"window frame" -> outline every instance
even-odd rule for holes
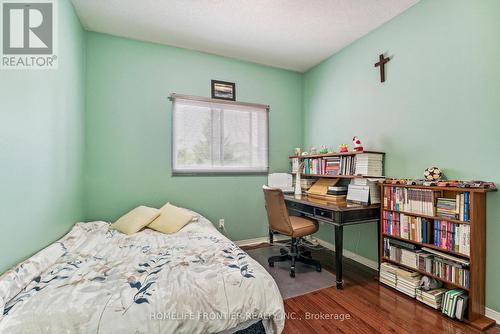
[[[172,176],[213,176],[236,175],[267,175],[269,172],[270,141],[269,140],[270,136],[269,119],[270,106],[262,104],[215,99],[211,98],[178,94],[172,93],[169,97],[171,104],[171,172]],[[219,170],[206,171],[194,170],[180,170],[175,168],[175,132],[176,130],[174,124],[174,105],[176,99],[199,101],[209,103],[233,105],[258,108],[260,109],[264,109],[267,114],[266,121],[266,136],[265,140],[267,148],[267,154],[266,159],[267,165],[264,170],[247,170],[243,169]]]

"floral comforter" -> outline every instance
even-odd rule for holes
[[[198,222],[191,223],[175,234],[167,235],[148,229],[130,236],[109,229],[109,224],[104,222],[79,223],[64,237],[0,277],[0,333],[216,333],[262,319],[267,333],[281,333],[284,323],[284,311],[282,298],[274,281],[267,271],[233,243],[217,231],[208,220],[200,216]]]

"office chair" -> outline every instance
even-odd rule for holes
[[[318,231],[319,227],[317,221],[308,218],[292,216],[288,215],[287,208],[285,204],[283,192],[279,189],[263,186],[264,193],[269,225],[270,241],[272,243],[272,237],[274,232],[278,232],[281,234],[291,237],[291,245],[290,250],[284,248],[280,249],[281,255],[269,257],[268,260],[269,266],[274,267],[274,262],[291,261],[290,276],[295,278],[295,263],[299,262],[315,266],[318,273],[322,270],[320,262],[311,258],[310,252],[304,252],[300,250],[299,244],[302,237],[313,234]]]

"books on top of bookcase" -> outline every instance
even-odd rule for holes
[[[398,290],[415,299],[416,294],[416,290],[418,289],[420,280],[422,275],[417,272],[413,271],[385,262],[380,265],[380,273],[379,278],[380,282],[381,282]]]

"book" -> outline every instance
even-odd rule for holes
[[[462,224],[454,223],[443,220],[434,220],[433,228],[433,232],[436,237],[433,238],[433,243],[434,245],[446,250],[452,251],[466,255],[470,255],[470,245],[467,243],[470,238],[470,225],[466,224]]]
[[[439,289],[435,289],[427,291],[422,289],[417,289],[416,292],[416,299],[427,305],[436,309],[441,309],[442,304],[443,296],[448,290],[444,288],[437,288]]]
[[[354,170],[355,175],[381,176],[383,172],[383,155],[375,153],[364,153],[356,155]]]
[[[468,299],[467,295],[463,294],[457,297],[457,302],[455,314],[455,318],[462,321],[464,318],[467,307],[467,303]]]
[[[464,299],[464,296],[468,296],[467,295],[466,291],[459,289],[448,290],[444,295],[442,309],[442,313],[446,315],[451,318],[457,318],[456,315],[458,300],[460,299]],[[458,313],[465,312],[463,301],[461,302],[462,306]]]

